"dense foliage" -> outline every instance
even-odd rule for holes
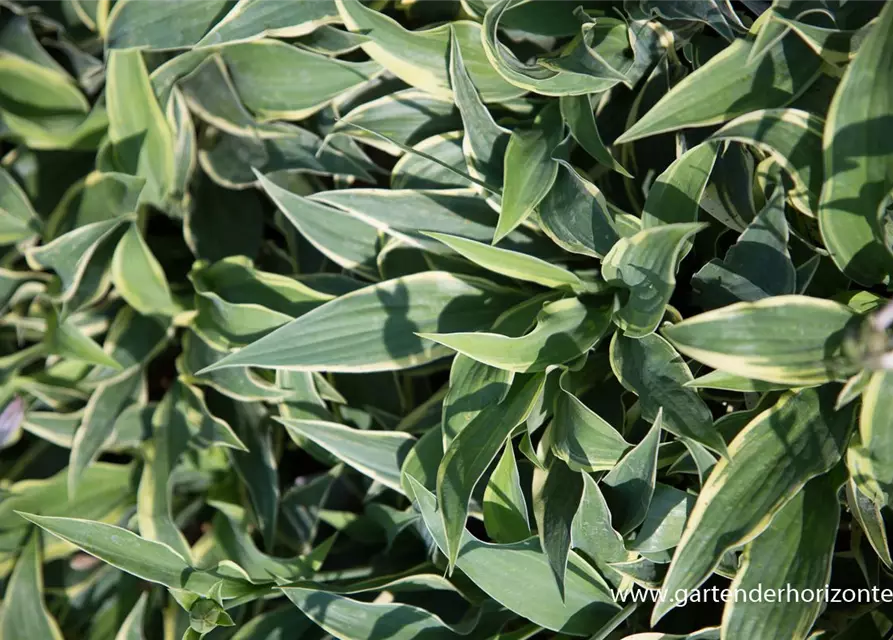
[[[890,636],[893,565],[886,529],[893,492],[893,309],[885,306],[893,272],[893,3],[827,0],[653,1],[74,0],[42,3],[0,0],[0,578],[3,594],[0,639],[389,639],[590,637],[594,639],[878,639]],[[825,598],[721,601],[716,592],[755,589],[825,592]],[[829,594],[841,588],[875,590],[851,603]]]

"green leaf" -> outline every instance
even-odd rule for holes
[[[459,353],[454,359],[450,371],[449,388],[443,401],[442,420],[443,441],[445,446],[481,412],[491,405],[502,402],[509,390],[514,376],[513,372],[490,366]]]
[[[360,46],[370,57],[406,83],[436,96],[451,100],[449,68],[449,50],[451,34],[458,40],[468,74],[485,102],[498,101],[521,95],[524,91],[506,82],[488,62],[481,44],[481,27],[472,21],[460,20],[438,27],[421,31],[408,31],[391,18],[363,5],[357,0],[336,0],[339,11],[348,30],[365,34],[370,40]]]
[[[125,173],[145,178],[146,183],[139,200],[164,209],[175,187],[175,165],[173,132],[154,94],[144,62],[138,50],[114,50],[109,54],[108,63],[106,96],[109,118],[109,137],[114,149],[115,164]]]
[[[667,341],[655,333],[638,340],[616,334],[612,340],[610,352],[611,366],[616,376],[623,386],[639,396],[643,418],[654,421],[659,412],[663,411],[663,428],[682,438],[689,438],[723,455],[727,454],[726,444],[714,427],[712,413],[707,405],[694,390],[685,386],[693,377],[686,363]]]
[[[284,418],[276,418],[287,430],[312,441],[344,462],[369,477],[394,490],[402,493],[400,470],[415,440],[411,435],[399,432],[364,431],[339,424],[320,420],[299,420]]]
[[[496,288],[485,281],[441,272],[427,272],[395,279],[355,291],[331,301],[205,369],[211,371],[226,367],[251,366],[305,370],[354,372],[395,370],[426,363],[446,355],[446,348],[426,345],[417,335],[432,330],[446,331],[479,328],[490,324],[516,298],[514,293]]]
[[[167,280],[161,265],[152,253],[135,224],[131,224],[117,245],[111,264],[112,279],[118,291],[127,302],[140,313],[146,315],[171,315],[176,311]]]
[[[730,140],[752,145],[769,155],[791,178],[795,187],[789,194],[792,205],[805,214],[813,216],[817,213],[822,181],[821,151],[822,130],[825,124],[819,116],[797,109],[765,109],[742,115],[720,129],[710,138],[717,140]]]
[[[450,43],[450,86],[453,92],[454,100],[461,116],[464,133],[462,143],[462,147],[469,171],[491,184],[501,184],[503,180],[503,165],[506,146],[510,137],[510,131],[498,125],[488,111],[476,89],[467,70],[455,32],[452,32]]]
[[[337,60],[274,40],[259,40],[251,42],[233,44],[220,50],[235,88],[245,107],[262,122],[279,119],[290,120],[304,119],[321,109],[339,94],[368,81],[382,70],[376,62],[353,63]],[[300,68],[300,78],[294,76],[294,68]],[[269,91],[270,86],[278,86],[277,91]]]
[[[740,301],[751,302],[774,296],[795,294],[797,274],[788,249],[789,228],[785,218],[783,193],[777,190],[766,206],[748,226],[728,252],[723,260],[713,259],[701,268],[692,278],[692,286],[703,307],[714,308]]]
[[[47,334],[45,338],[48,352],[75,361],[98,365],[118,370],[123,367],[108,354],[79,328],[71,318],[61,319],[55,309],[50,309],[47,320]]]
[[[642,523],[647,514],[655,486],[662,417],[660,410],[646,436],[601,480],[604,490],[605,498],[611,509],[617,531],[625,535]]]
[[[700,205],[717,156],[719,145],[712,143],[705,143],[692,148],[678,158],[662,173],[656,179],[649,189],[642,213],[642,229],[648,229],[665,224],[698,222]]]
[[[515,338],[493,333],[456,333],[444,334],[418,333],[420,337],[434,341],[471,358],[493,367],[521,373],[543,371],[551,366],[564,363],[586,353],[598,342],[608,329],[610,309],[604,304],[596,306],[592,301],[583,301],[577,298],[568,298],[545,304],[537,316],[536,325],[528,334]]]
[[[140,375],[137,371],[117,380],[113,379],[100,385],[91,396],[84,413],[83,419],[72,443],[68,472],[69,495],[74,498],[78,484],[86,469],[95,461],[104,445],[114,432],[116,420],[124,409],[139,392],[142,380]]]
[[[862,394],[862,403],[859,418],[860,445],[858,451],[863,461],[859,473],[854,475],[857,484],[871,500],[880,504],[889,504],[893,493],[893,460],[890,456],[890,450],[888,440],[891,434],[890,425],[892,419],[891,406],[893,399],[893,373],[885,371],[877,371],[872,373],[868,383]]]
[[[339,21],[337,8],[332,0],[316,0],[310,3],[303,0],[280,0],[274,3],[270,3],[263,0],[240,0],[213,28],[203,35],[197,46],[215,46],[223,43],[245,41],[267,36],[274,37],[296,37],[312,32],[320,26]]]
[[[593,158],[604,166],[610,168],[628,178],[632,178],[631,174],[613,157],[603,142],[599,133],[593,109],[588,95],[562,95],[559,102],[562,116],[569,128],[571,134],[580,146]]]
[[[777,296],[753,303],[743,302],[705,313],[663,329],[664,336],[682,353],[718,370],[744,377],[782,384],[804,385],[817,384],[846,377],[855,370],[841,352],[842,333],[855,314],[847,307],[833,301],[794,295]]]
[[[614,315],[614,319],[627,337],[640,338],[650,334],[658,327],[676,284],[675,274],[689,238],[707,225],[700,223],[677,223],[644,229],[629,237],[621,238],[602,261],[602,275],[606,281],[629,290],[629,296],[626,302]]]
[[[607,579],[616,585],[621,581],[620,576],[607,565],[611,563],[629,560],[632,556],[624,547],[623,537],[613,528],[612,515],[597,482],[588,474],[584,473],[582,477],[583,481],[583,492],[579,508],[574,518],[571,531],[573,548],[581,552],[600,569]]]
[[[6,586],[0,620],[0,636],[7,638],[23,637],[32,638],[45,638],[49,640],[61,640],[63,636],[60,627],[46,607],[43,594],[44,588],[41,566],[41,534],[35,530],[30,536],[18,558],[13,573]]]
[[[688,127],[698,127],[721,123],[754,110],[783,107],[799,96],[816,79],[822,60],[792,32],[773,42],[770,48],[755,60],[750,62],[754,42],[738,39],[676,85],[630,128],[616,140],[615,144],[628,142],[649,136]]]
[[[106,46],[111,49],[147,48],[156,49],[184,48],[196,43],[212,27],[229,3],[225,0],[197,0],[188,4],[166,3],[161,10],[158,5],[148,5],[138,1],[121,0],[109,14],[106,37]]]
[[[144,640],[143,628],[145,612],[149,594],[148,592],[144,592],[137,601],[122,623],[114,640]]]
[[[507,439],[502,454],[487,483],[483,499],[483,508],[484,524],[489,537],[500,543],[512,543],[527,539],[531,536],[527,504],[523,491],[511,441]]]
[[[253,589],[248,583],[219,574],[215,571],[200,571],[188,565],[183,558],[166,545],[144,539],[128,530],[112,525],[75,518],[62,518],[20,513],[23,518],[37,525],[42,529],[77,546],[86,552],[113,566],[142,579],[176,589],[184,589],[206,597],[216,584],[223,582],[223,597],[227,599],[239,598],[250,594]]]
[[[547,557],[560,593],[565,597],[565,584],[568,556],[571,544],[572,524],[581,502],[584,487],[582,473],[570,469],[562,460],[553,459],[547,471],[534,471],[533,494],[533,505],[541,546]]]
[[[828,583],[840,515],[840,509],[837,494],[843,479],[840,474],[832,472],[812,480],[776,514],[768,528],[745,547],[735,579],[729,589],[750,590],[759,586],[765,590],[821,591]],[[818,597],[812,603],[789,597],[784,601],[732,601],[723,614],[722,633],[728,637],[760,637],[768,634],[799,639],[806,638],[821,610],[822,602]]]
[[[563,160],[559,162],[558,174],[551,188],[538,207],[538,218],[544,232],[558,245],[568,251],[594,257],[603,258],[621,237],[614,214],[601,191],[593,184],[579,175],[575,169]]]
[[[535,118],[532,127],[523,129],[519,128],[513,130],[506,148],[504,159],[505,182],[503,191],[499,221],[493,240],[494,245],[528,218],[550,190],[557,176],[558,164],[551,156],[563,137],[563,124],[559,110],[554,103],[544,108]]]
[[[566,633],[584,635],[594,628],[600,628],[618,610],[603,579],[572,551],[568,558],[569,567],[565,584],[565,598],[561,597],[546,558],[536,538],[510,545],[498,545],[481,542],[468,532],[464,532],[456,566],[487,594],[502,605],[541,626]],[[414,502],[421,512],[425,524],[441,551],[446,552],[446,536],[434,496],[415,480],[410,478]]]
[[[13,244],[30,237],[37,233],[41,225],[40,221],[26,194],[5,169],[0,168],[0,245]]]
[[[570,467],[584,471],[606,471],[612,469],[631,447],[616,429],[588,407],[570,391],[570,372],[563,372],[560,378],[555,400],[554,416],[552,424],[551,450],[554,455],[567,463]]]
[[[681,538],[684,528],[695,502],[695,496],[665,484],[658,482],[655,487],[649,507],[644,519],[633,540],[628,544],[629,548],[640,553],[655,553],[675,547]]]
[[[701,491],[676,550],[662,589],[667,600],[657,603],[652,616],[655,622],[677,604],[673,599],[680,589],[693,589],[704,582],[728,549],[752,540],[768,527],[773,518],[800,490],[808,480],[829,470],[840,460],[851,431],[852,415],[850,410],[834,411],[835,389],[828,387],[784,394],[775,406],[757,416],[735,438],[729,446],[730,457],[719,460]]]
[[[846,489],[847,503],[852,514],[880,560],[888,567],[893,566],[886,530],[885,522],[881,511],[882,505],[875,502],[860,490],[855,480],[851,478],[846,482]]]
[[[446,551],[451,567],[455,567],[460,550],[472,491],[515,427],[526,420],[543,388],[545,377],[541,374],[523,374],[515,376],[505,400],[482,411],[450,442],[439,465],[437,475],[437,494],[445,538]]]
[[[893,80],[886,74],[878,75],[877,70],[887,68],[893,63],[893,44],[887,36],[893,28],[893,9],[884,5],[876,23],[864,41],[837,88],[829,110],[823,138],[824,156],[824,181],[819,204],[818,219],[823,240],[836,265],[849,277],[866,286],[889,280],[893,259],[884,233],[883,206],[893,186],[893,164],[880,158],[890,155],[888,130]]]

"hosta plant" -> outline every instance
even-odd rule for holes
[[[893,629],[893,565],[886,527],[893,498],[893,307],[886,306],[893,275],[893,3],[862,1],[318,0],[0,0],[0,639],[179,640],[538,638],[754,640],[886,638]]]

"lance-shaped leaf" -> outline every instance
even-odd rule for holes
[[[109,53],[106,96],[109,116],[109,136],[114,148],[114,161],[122,172],[146,178],[145,187],[140,196],[140,200],[163,209],[176,184],[175,167],[175,147],[172,130],[154,94],[144,62],[138,50],[116,50]]]
[[[488,62],[481,44],[481,27],[474,22],[462,20],[431,29],[420,31],[408,31],[390,17],[363,5],[357,0],[336,0],[341,16],[349,30],[365,34],[370,39],[361,46],[370,57],[406,83],[439,97],[451,99],[449,69],[449,52],[451,32],[458,41],[468,74],[484,101],[500,101],[521,95],[524,91],[506,82]]]
[[[361,637],[370,640],[382,639],[409,640],[420,637],[431,638],[454,638],[459,634],[464,635],[473,630],[476,619],[466,620],[464,625],[449,625],[433,614],[419,607],[396,603],[374,603],[362,602],[314,588],[282,587],[282,591],[296,606],[321,627],[335,637]]]
[[[790,32],[772,43],[770,48],[755,60],[749,60],[754,43],[744,39],[738,39],[677,84],[628,130],[616,140],[615,144],[628,142],[656,134],[689,127],[705,126],[721,123],[754,110],[783,107],[800,95],[816,79],[822,60],[795,34]]]
[[[337,8],[333,0],[323,0],[311,2],[300,0],[280,0],[274,3],[270,3],[263,0],[239,0],[226,15],[196,43],[196,47],[213,46],[224,43],[251,40],[266,36],[292,38],[313,32],[320,26],[340,21]]]
[[[437,495],[446,543],[446,550],[451,568],[455,566],[460,549],[472,491],[515,427],[526,419],[531,412],[545,382],[545,376],[541,374],[516,375],[506,398],[500,404],[491,406],[480,413],[452,440],[439,465],[437,475]]]
[[[807,389],[783,395],[776,405],[757,416],[738,434],[729,446],[730,457],[721,459],[714,468],[701,491],[673,557],[662,591],[666,599],[656,605],[652,617],[654,623],[679,603],[674,600],[680,589],[695,589],[707,579],[726,551],[753,539],[765,530],[779,510],[792,499],[808,480],[829,470],[840,460],[851,432],[852,410],[834,411],[836,390],[826,385],[817,389]]]
[[[577,142],[587,153],[604,166],[613,169],[625,177],[632,178],[631,174],[615,159],[602,141],[596,124],[594,111],[588,95],[565,95],[560,98],[560,108],[562,116],[569,128],[571,134]]]
[[[614,427],[589,408],[570,391],[570,372],[563,372],[559,381],[559,388],[556,393],[551,438],[552,453],[573,468],[585,471],[606,471],[612,469],[632,446],[621,435]]]
[[[68,470],[68,479],[69,495],[73,497],[85,469],[95,461],[106,442],[113,433],[116,421],[124,408],[132,401],[139,391],[141,380],[140,371],[135,371],[119,380],[112,380],[101,384],[91,396],[84,413],[83,420],[73,440]]]
[[[568,70],[547,68],[537,63],[527,65],[517,58],[511,50],[499,41],[498,35],[501,24],[507,11],[523,4],[517,0],[500,0],[487,6],[483,21],[481,37],[489,64],[506,80],[521,89],[551,96],[576,95],[603,92],[620,82],[616,76],[606,77]]]
[[[614,213],[609,207],[605,198],[597,187],[582,177],[566,162],[560,159],[558,173],[551,188],[538,207],[539,220],[543,230],[557,244],[567,251],[600,258],[607,254],[620,237]]]
[[[560,266],[549,263],[542,259],[514,251],[488,245],[462,237],[433,232],[424,234],[438,240],[469,260],[482,267],[499,274],[553,288],[583,289],[586,285],[578,276]]]
[[[713,29],[727,40],[731,42],[744,30],[744,26],[734,10],[729,0],[710,0],[706,2],[687,1],[670,4],[650,1],[644,2],[637,8],[652,15],[657,15],[669,20],[695,21],[710,25]]]
[[[230,45],[220,51],[242,103],[262,122],[277,119],[296,120],[303,119],[316,112],[341,93],[366,82],[380,72],[381,68],[376,62],[351,63],[321,55],[275,40],[261,40]],[[295,69],[300,69],[300,74],[296,76]],[[270,91],[270,87],[277,87],[276,91]]]
[[[657,482],[648,510],[642,523],[633,540],[628,544],[629,548],[643,554],[660,552],[675,547],[682,535],[687,520],[695,502],[695,496],[665,484]]]
[[[153,414],[151,421],[151,440],[143,445],[144,462],[137,492],[137,521],[142,538],[165,544],[186,560],[191,560],[191,552],[188,542],[173,519],[173,488],[169,480],[188,444],[189,432],[184,412],[180,410],[179,404],[183,387],[177,382],[165,395]]]
[[[415,88],[395,92],[357,106],[337,121],[331,132],[347,135],[392,155],[401,155],[403,147],[413,145],[435,134],[443,133],[460,128],[462,121],[454,105],[450,102]]]
[[[456,242],[487,242],[492,239],[497,218],[487,202],[468,189],[430,190],[341,189],[313,194],[308,198],[313,204],[322,203],[337,207],[378,231],[398,239],[403,243],[434,252],[444,252],[444,248],[424,236],[433,233],[452,234],[444,237],[433,236],[444,243],[458,236]],[[525,229],[519,229],[505,237],[503,247],[550,258],[558,254],[549,242]],[[484,255],[512,257],[496,250]],[[299,216],[302,212],[293,207],[294,215]],[[288,199],[296,205],[295,197]],[[486,246],[481,252],[493,247]]]
[[[128,303],[142,315],[171,315],[175,309],[168,282],[161,265],[152,253],[135,224],[131,224],[117,245],[111,266],[112,278],[117,290]]]
[[[517,465],[511,440],[507,440],[502,454],[487,483],[483,499],[483,509],[484,523],[488,536],[499,543],[512,543],[527,539],[531,536],[527,503],[521,485]]]
[[[205,369],[210,371],[226,367],[251,366],[278,369],[354,372],[395,370],[422,364],[446,355],[447,349],[423,341],[417,334],[429,332],[469,329],[490,325],[501,312],[518,299],[512,291],[497,288],[483,280],[440,272],[427,272],[399,278],[354,291],[329,302]]]
[[[516,338],[493,333],[466,333],[444,334],[420,333],[421,337],[437,342],[469,357],[494,367],[522,373],[527,372],[542,371],[550,366],[564,363],[588,352],[604,335],[610,324],[610,311],[607,301],[598,305],[597,301],[575,298],[569,298],[545,304],[537,316],[536,325],[530,333]]]
[[[62,640],[63,636],[60,627],[44,603],[44,584],[42,572],[41,533],[36,529],[30,536],[16,561],[15,568],[6,586],[0,622],[0,638],[44,638],[48,640]]]
[[[802,593],[820,591],[828,584],[840,517],[840,508],[837,494],[844,477],[833,471],[810,481],[776,514],[768,528],[745,547],[735,578],[730,588],[749,591],[759,586],[764,590],[796,590]],[[824,605],[819,597],[810,602],[788,597],[783,601],[733,601],[724,609],[722,624],[723,636],[731,638],[755,638],[771,636],[805,640]]]
[[[450,370],[449,387],[443,401],[442,426],[444,446],[448,446],[450,441],[463,429],[467,426],[478,413],[493,404],[497,404],[504,399],[511,385],[514,372],[491,366],[461,354],[456,355]]]
[[[530,128],[517,128],[512,131],[504,156],[504,184],[499,221],[493,240],[495,244],[524,221],[535,209],[551,188],[557,175],[558,163],[551,156],[563,137],[563,123],[558,106],[553,103],[547,106],[538,114]]]
[[[161,49],[184,48],[194,44],[213,26],[229,3],[224,0],[199,0],[188,4],[168,3],[161,5],[154,5],[125,0],[116,5],[109,15],[106,36],[106,44],[109,49],[123,49],[138,48]]]
[[[63,518],[20,513],[22,517],[54,535],[73,544],[88,553],[113,566],[142,579],[176,589],[184,589],[206,597],[217,584],[222,583],[223,598],[230,599],[246,596],[259,589],[244,581],[226,576],[214,570],[208,571],[197,570],[185,562],[183,558],[166,545],[144,539],[130,531],[117,526],[75,518]]]
[[[52,242],[30,250],[29,257],[38,264],[55,271],[61,281],[61,300],[67,300],[75,294],[90,264],[91,260],[104,241],[114,239],[121,224],[126,221],[123,217],[86,224],[57,237]]]
[[[847,501],[850,511],[880,559],[887,567],[893,566],[893,560],[891,556],[884,518],[881,510],[882,506],[867,496],[858,486],[855,480],[851,478],[846,482],[846,491]]]
[[[452,32],[450,47],[450,87],[452,88],[454,101],[460,113],[464,132],[462,146],[469,171],[491,184],[500,185],[503,180],[503,166],[505,150],[509,140],[510,132],[497,124],[481,99],[468,73],[456,35]]]
[[[692,287],[703,307],[715,308],[741,301],[754,301],[774,296],[793,294],[796,288],[797,274],[788,249],[789,230],[784,211],[784,196],[779,188],[764,208],[748,226],[728,252],[723,260],[713,259],[701,268],[692,279]]]
[[[120,364],[102,349],[99,345],[83,332],[74,319],[70,317],[61,320],[55,309],[50,309],[47,319],[47,329],[45,341],[48,352],[75,361],[98,365],[118,370],[122,368]]]
[[[655,487],[662,417],[659,411],[653,424],[645,436],[602,480],[606,502],[611,508],[616,530],[625,535],[641,524],[647,513]]]
[[[560,594],[545,556],[542,552],[537,537],[509,545],[490,544],[482,542],[469,533],[464,531],[457,561],[458,568],[492,598],[507,608],[543,627],[567,633],[584,635],[594,628],[599,628],[619,610],[611,598],[607,585],[599,574],[573,552],[569,554],[564,599]],[[410,480],[415,504],[421,513],[425,526],[442,552],[447,553],[446,536],[435,497],[412,477]]]
[[[400,482],[400,470],[411,448],[416,441],[412,436],[403,432],[362,430],[327,421],[276,418],[287,430],[312,441],[344,462],[369,477],[398,492],[403,492]]]
[[[621,577],[608,567],[609,563],[621,562],[631,560],[634,556],[626,550],[622,536],[616,531],[612,523],[612,515],[602,492],[595,480],[587,473],[582,474],[584,487],[579,507],[572,524],[572,547],[580,552],[598,567],[613,585],[620,585]]]
[[[698,222],[700,203],[716,160],[719,145],[707,142],[692,148],[678,158],[662,173],[657,177],[649,189],[642,213],[642,229],[652,228],[665,224]]]
[[[818,211],[819,195],[822,187],[821,144],[824,121],[816,115],[797,109],[765,109],[743,115],[728,123],[710,138],[716,140],[731,140],[754,146],[770,155],[778,165],[782,167],[792,180],[794,187],[789,196],[793,205],[806,215],[815,215]]]
[[[874,501],[880,504],[888,503],[893,492],[893,457],[890,446],[891,428],[893,421],[893,372],[877,371],[872,373],[867,386],[862,394],[862,404],[859,418],[860,452],[863,461],[859,474],[855,475],[856,484]]]
[[[114,640],[144,640],[143,627],[147,603],[149,596],[149,592],[143,592],[120,626]]]
[[[841,353],[841,343],[845,328],[855,315],[851,309],[836,302],[808,297],[807,296],[777,296],[753,303],[743,302],[705,313],[663,329],[663,333],[680,352],[718,370],[744,377],[784,384],[819,384],[851,375],[856,369]]]
[[[893,28],[893,7],[885,5],[870,33],[863,42],[835,92],[828,114],[824,135],[824,182],[820,200],[818,217],[823,240],[835,263],[848,276],[865,285],[871,285],[889,279],[893,260],[885,234],[883,206],[893,186],[893,164],[888,160],[891,152],[889,131],[891,111],[893,107],[893,79],[889,74],[877,72],[893,65],[893,41],[888,37]]]
[[[639,338],[648,335],[658,327],[676,284],[675,273],[688,240],[693,234],[706,227],[704,223],[678,223],[663,225],[642,230],[630,237],[620,238],[602,262],[602,275],[606,281],[629,290],[628,300],[614,315],[614,320],[628,337]]]
[[[549,562],[560,593],[565,596],[565,584],[568,556],[571,546],[572,524],[581,502],[584,487],[583,474],[570,469],[564,462],[555,458],[545,471],[535,470],[532,490],[533,498],[533,505],[541,546]]]
[[[659,411],[663,410],[663,428],[678,436],[694,440],[722,455],[726,455],[726,444],[713,425],[712,412],[695,390],[684,386],[694,378],[686,363],[667,341],[658,335],[652,334],[638,340],[615,334],[611,343],[610,356],[611,366],[616,376],[623,386],[639,396],[642,414],[647,420],[655,420]]]
[[[40,229],[40,221],[27,196],[22,189],[5,169],[0,168],[0,245],[12,244],[34,235]]]

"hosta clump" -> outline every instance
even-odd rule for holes
[[[251,0],[13,2],[0,1],[0,566],[0,638],[179,639],[528,637],[785,639],[886,637],[892,627],[893,567],[886,529],[893,490],[893,307],[886,306],[893,268],[889,197],[893,186],[893,4],[875,2],[647,2]],[[736,598],[755,590],[801,596]]]

